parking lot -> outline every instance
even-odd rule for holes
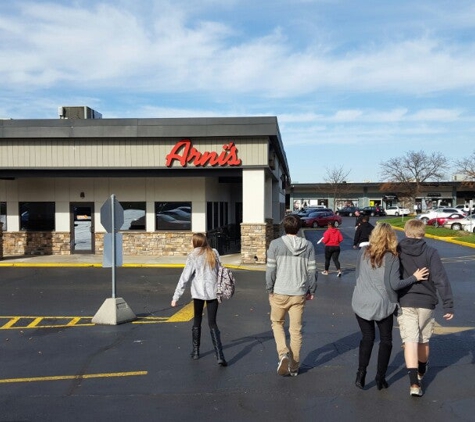
[[[250,421],[364,421],[369,420],[471,421],[475,412],[475,368],[474,364],[475,336],[474,292],[475,250],[468,247],[428,239],[428,243],[437,247],[452,283],[455,302],[455,318],[451,321],[442,320],[440,308],[436,314],[436,333],[431,342],[430,370],[425,380],[425,395],[421,398],[410,397],[398,329],[394,333],[394,346],[388,375],[389,389],[378,391],[374,385],[375,351],[369,370],[367,387],[363,392],[354,386],[360,333],[351,308],[351,297],[354,285],[354,266],[357,253],[352,247],[354,218],[345,217],[341,229],[345,238],[341,256],[343,277],[338,279],[333,271],[326,277],[320,274],[316,299],[306,307],[304,319],[304,338],[302,370],[298,377],[281,377],[276,374],[277,357],[269,321],[269,306],[265,290],[264,271],[234,270],[238,283],[236,297],[220,306],[218,317],[228,368],[217,366],[207,330],[203,326],[202,355],[198,361],[191,360],[191,313],[189,290],[178,308],[170,308],[170,302],[181,268],[117,268],[117,295],[124,298],[138,318],[135,322],[115,326],[93,325],[91,318],[110,294],[111,280],[110,269],[57,266],[45,267],[0,266],[0,421],[68,421],[128,419],[147,421],[207,420]],[[321,236],[324,229],[310,229],[306,235],[315,243]],[[316,244],[317,260],[320,272],[323,268],[323,245]]]

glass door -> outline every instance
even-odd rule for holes
[[[83,202],[79,203],[70,203],[71,235],[71,254],[90,254],[94,253],[94,203],[86,203]]]

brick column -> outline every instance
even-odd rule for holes
[[[242,263],[245,264],[255,263],[262,264],[266,263],[266,252],[271,240],[273,239],[274,231],[272,219],[266,219],[266,224],[261,224],[255,223],[251,224],[243,223],[241,225],[241,255]]]

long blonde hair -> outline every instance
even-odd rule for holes
[[[378,223],[371,233],[369,240],[369,244],[363,256],[368,259],[371,263],[372,268],[380,268],[383,262],[384,255],[388,252],[397,257],[397,237],[393,228],[387,223]]]
[[[206,236],[202,233],[194,233],[192,239],[192,243],[194,248],[200,248],[199,255],[206,254],[206,261],[210,268],[215,268],[217,263],[216,255],[213,250],[209,245]]]

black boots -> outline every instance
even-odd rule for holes
[[[212,328],[214,329],[210,329],[210,332],[213,345],[215,350],[217,361],[219,365],[224,367],[228,365],[225,359],[223,354],[222,345],[220,337],[220,331],[216,328]]]
[[[200,338],[201,336],[201,327],[197,327],[193,326],[192,329],[192,344],[193,348],[191,354],[192,359],[196,360],[199,359]]]
[[[378,390],[382,390],[384,388],[388,388],[389,385],[388,384],[385,378],[385,375],[379,375],[377,374],[375,378],[376,385]]]
[[[222,347],[219,330],[217,329],[211,329],[210,332],[212,341],[215,351],[218,363],[221,366],[227,366],[227,363],[224,357]],[[191,358],[195,360],[199,359],[200,342],[201,334],[201,327],[192,326],[192,344],[193,348],[191,354]]]
[[[358,388],[363,389],[365,385],[366,370],[358,370],[356,376],[355,384]]]

